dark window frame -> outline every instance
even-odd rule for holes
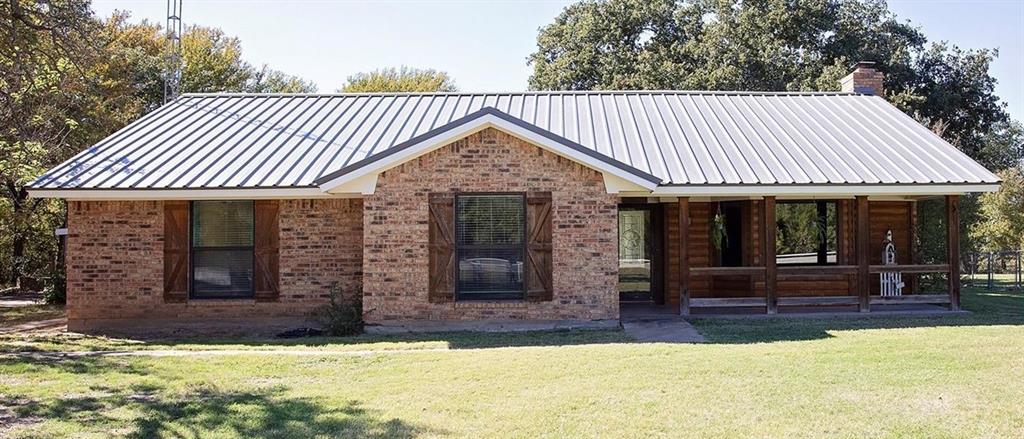
[[[839,200],[828,199],[824,200],[778,200],[775,205],[792,204],[812,204],[816,206],[818,221],[824,218],[827,225],[828,208],[829,204],[833,204],[836,214],[836,222],[835,226],[836,236],[836,262],[828,262],[828,244],[827,233],[819,236],[817,248],[817,261],[813,263],[778,263],[777,259],[779,255],[776,250],[776,265],[781,266],[833,266],[838,265],[840,245],[838,241],[842,218],[839,217]],[[777,215],[778,209],[776,209],[776,218],[774,222],[776,229],[776,236],[779,236]]]
[[[189,246],[188,292],[189,300],[251,300],[255,298],[255,276],[256,272],[255,241],[256,226],[255,221],[256,216],[255,207],[255,201],[249,200],[204,200],[196,201],[189,201],[189,213],[188,217],[189,229],[189,234],[188,238]],[[253,223],[251,232],[252,238],[250,246],[196,246],[194,242],[195,210],[196,203],[204,201],[231,201],[250,202],[252,207]],[[252,271],[253,277],[250,281],[250,287],[248,291],[237,291],[246,294],[219,294],[201,293],[197,296],[194,271],[196,267],[195,258],[198,249],[199,252],[236,251],[249,250],[252,254]]]
[[[526,277],[528,271],[526,267],[528,260],[528,238],[529,234],[527,212],[527,194],[523,192],[456,192],[454,198],[453,218],[455,234],[453,238],[454,254],[456,275],[454,280],[455,294],[455,301],[507,300],[512,301],[526,301],[528,283]],[[508,244],[492,245],[463,245],[459,241],[461,227],[459,216],[460,199],[464,197],[485,197],[488,196],[517,196],[521,197],[522,207],[521,211],[522,237],[521,242],[517,245]],[[461,259],[463,250],[492,250],[496,249],[503,250],[517,247],[521,251],[523,266],[521,283],[522,287],[520,291],[512,290],[505,292],[481,293],[464,293],[461,287]]]

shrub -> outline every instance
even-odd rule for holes
[[[331,285],[330,302],[316,310],[316,317],[328,335],[341,336],[356,335],[362,333],[364,325],[362,311],[361,294],[356,294],[346,297],[341,294],[338,282]]]
[[[66,274],[64,270],[60,269],[54,269],[47,278],[42,292],[44,300],[48,304],[66,304]]]

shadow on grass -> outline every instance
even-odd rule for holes
[[[69,334],[38,335],[23,343],[0,335],[0,353],[7,352],[111,351],[149,349],[261,349],[307,348],[318,349],[376,350],[384,352],[390,349],[479,349],[504,347],[559,346],[629,343],[636,342],[624,331],[606,330],[564,330],[559,331],[503,332],[462,332],[380,335],[366,335],[351,337],[316,337],[289,339],[269,338],[229,338],[211,339],[207,337],[181,338],[121,339]],[[1024,293],[1004,290],[988,291],[975,288],[964,288],[962,305],[969,315],[867,315],[850,317],[816,316],[812,315],[741,318],[692,317],[687,319],[712,343],[749,343],[822,339],[831,337],[830,332],[841,330],[956,326],[1024,325]]]
[[[140,375],[145,375],[149,372],[147,368],[126,358],[115,358],[111,357],[68,355],[51,352],[29,352],[23,354],[0,357],[0,368],[9,368],[26,373],[59,373],[82,374],[98,374],[113,371],[123,374]]]
[[[928,315],[914,316],[874,315],[847,317],[811,317],[807,316],[766,318],[760,317],[746,319],[705,317],[689,319],[695,328],[712,343],[734,344],[824,339],[832,337],[831,331],[932,327],[954,327],[1008,325],[1024,325],[1024,293],[1011,291],[988,291],[976,289],[965,289],[962,296],[963,309],[970,314],[952,315]]]
[[[97,352],[128,351],[152,349],[269,349],[308,348],[317,349],[344,348],[348,350],[431,349],[478,349],[504,347],[556,346],[620,343],[626,343],[634,341],[626,333],[616,330],[558,330],[552,331],[502,332],[457,332],[417,333],[382,335],[365,335],[345,337],[309,337],[288,339],[265,337],[210,338],[205,336],[168,338],[156,337],[112,338],[71,333],[57,334],[35,334],[21,338],[0,336],[0,353],[45,357],[64,352]]]
[[[309,346],[368,345],[380,343],[425,343],[438,342],[448,349],[478,349],[506,347],[558,346],[617,343],[634,341],[627,335],[619,330],[552,330],[546,331],[501,332],[448,332],[377,335],[365,335],[350,337],[319,337],[291,340],[269,339],[253,342],[242,342],[248,346],[281,346],[296,345]],[[203,341],[204,344],[239,344],[239,340],[218,340],[213,342]]]
[[[793,317],[778,316],[774,317],[732,318],[698,317],[688,319],[711,343],[748,343],[821,339],[831,337],[830,331],[843,330],[956,326],[1024,325],[1024,292],[990,291],[968,288],[963,291],[963,307],[970,313],[961,315],[874,315],[843,317],[802,315]],[[172,347],[192,343],[207,345],[231,345],[249,347],[266,347],[303,346],[318,347],[367,345],[377,343],[411,343],[440,342],[443,347],[450,349],[475,349],[503,347],[554,346],[583,345],[636,342],[624,331],[595,330],[567,331],[499,332],[494,333],[462,332],[390,335],[332,338],[328,337],[285,340],[277,339],[249,340],[232,339],[216,340],[158,340],[150,343]]]
[[[337,407],[326,406],[313,399],[285,397],[283,389],[248,391],[222,391],[210,388],[194,390],[182,395],[165,393],[161,387],[150,385],[117,389],[107,388],[93,388],[89,395],[60,397],[40,402],[8,395],[0,397],[0,406],[12,407],[16,417],[29,424],[58,419],[65,423],[75,424],[79,432],[107,434],[116,431],[128,437],[148,438],[163,437],[183,437],[196,438],[209,436],[299,438],[318,436],[376,438],[415,437],[422,434],[443,435],[443,431],[417,426],[396,418],[386,419],[373,411],[363,408],[358,401],[348,401]],[[41,427],[28,424],[26,428]]]

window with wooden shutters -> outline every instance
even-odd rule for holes
[[[456,197],[455,212],[457,275],[456,290],[458,300],[486,299],[523,299],[527,290],[524,272],[526,231],[525,200],[522,194],[461,194]]]
[[[194,201],[192,205],[191,262],[191,298],[248,298],[254,296],[254,203],[250,201]]]

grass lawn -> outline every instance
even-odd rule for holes
[[[698,345],[636,344],[618,331],[505,334],[447,334],[290,340],[204,340],[147,342],[66,335],[38,336],[0,336],[0,395],[0,437],[255,437],[410,437],[414,436],[509,437],[1024,437],[1024,294],[1007,292],[965,291],[964,304],[970,315],[935,318],[869,318],[847,319],[793,318],[736,320],[704,318],[692,322],[712,342]],[[114,356],[111,351],[141,353],[147,349],[160,356]],[[76,356],[60,355],[56,351],[84,351]]]
[[[0,328],[23,323],[58,318],[63,317],[64,314],[62,306],[41,304],[39,305],[34,305],[11,307],[0,307]]]

